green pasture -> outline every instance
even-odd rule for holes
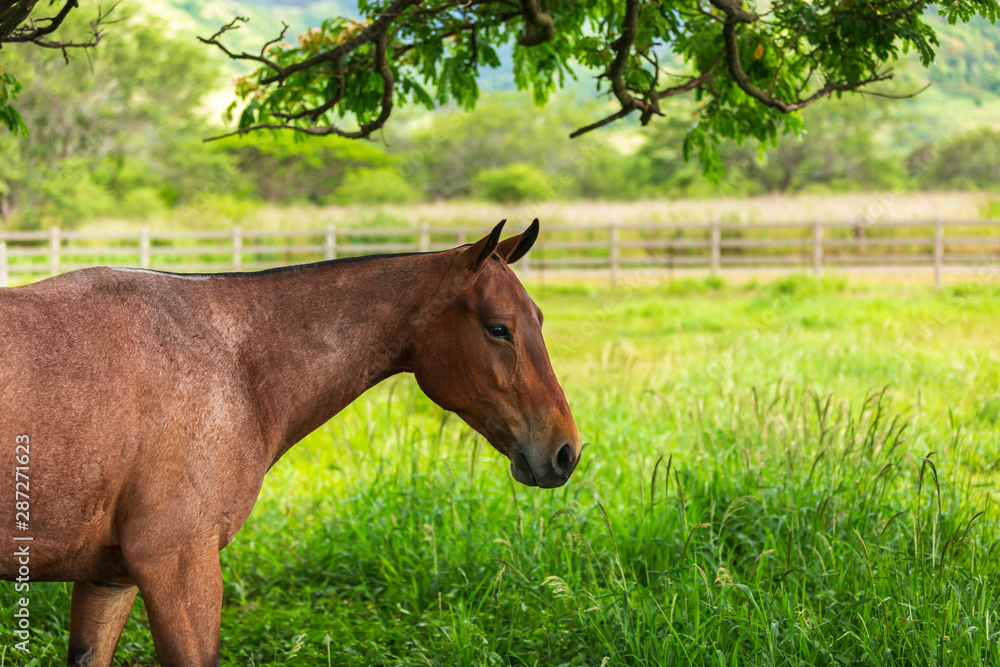
[[[505,460],[455,417],[442,412],[420,393],[411,377],[396,377],[373,390],[293,449],[271,472],[252,517],[223,556],[225,599],[222,630],[222,664],[381,665],[1000,665],[1000,289],[970,281],[937,294],[922,287],[861,286],[802,278],[736,286],[714,280],[654,285],[637,278],[615,289],[533,285],[530,289],[543,309],[549,350],[586,444],[581,463],[569,484],[558,490],[529,489],[511,481]],[[66,660],[70,585],[40,584],[31,586],[32,641],[30,659],[13,652],[10,625],[13,585],[0,586],[0,665],[50,665]],[[135,608],[117,652],[121,665],[156,665],[141,601]]]

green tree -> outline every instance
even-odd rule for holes
[[[803,119],[808,130],[800,135],[783,141],[755,164],[756,151],[741,147],[730,155],[728,159],[745,165],[743,173],[764,192],[796,192],[812,186],[820,186],[834,190],[880,189],[898,183],[903,177],[902,156],[893,154],[878,138],[892,135],[891,120],[886,105],[867,99],[849,98],[810,108],[804,112]]]
[[[203,41],[260,69],[237,84],[238,133],[268,128],[291,128],[306,134],[366,138],[381,129],[397,105],[416,103],[429,107],[451,103],[470,109],[479,99],[482,70],[499,66],[501,50],[512,49],[514,79],[519,89],[530,89],[539,104],[569,80],[580,65],[597,73],[597,93],[610,95],[617,103],[616,111],[571,133],[575,137],[637,112],[643,125],[664,114],[665,99],[690,94],[699,109],[685,136],[685,157],[696,153],[709,177],[721,177],[720,145],[724,140],[752,138],[772,146],[781,134],[801,130],[800,110],[829,97],[862,90],[893,77],[888,67],[904,53],[914,52],[925,67],[934,59],[940,38],[928,21],[941,14],[950,25],[982,17],[994,23],[1000,10],[999,0],[943,0],[933,6],[925,0],[882,0],[864,3],[788,0],[757,4],[738,0],[608,0],[601,2],[567,2],[563,0],[475,0],[426,4],[421,0],[360,0],[361,21],[335,16],[287,44],[283,33],[254,53],[231,51],[226,45],[227,32],[238,26],[239,17]],[[67,0],[56,15],[32,21],[33,2],[0,0],[0,45],[15,40],[59,47],[50,36],[77,2]],[[0,119],[11,129],[23,130],[10,106],[17,89],[12,83],[0,84]],[[101,37],[97,21],[91,42]]]
[[[379,168],[353,168],[345,173],[343,181],[333,194],[325,196],[324,201],[344,205],[382,203],[404,204],[420,201],[425,197],[423,191],[409,181],[395,167],[381,167]]]
[[[989,128],[982,128],[956,136],[940,148],[930,147],[930,155],[922,158],[930,164],[921,174],[921,183],[926,187],[934,189],[949,189],[970,188],[1000,190],[1000,131]]]
[[[235,175],[228,156],[216,147],[207,150],[199,146],[207,126],[199,110],[203,96],[216,85],[218,68],[197,45],[166,35],[161,27],[131,21],[107,37],[87,58],[64,59],[61,51],[10,45],[3,50],[5,68],[18,70],[22,87],[18,102],[29,136],[0,135],[0,214],[5,222],[23,210],[19,224],[33,227],[74,222],[105,213],[139,213],[188,200],[209,189],[231,189]],[[89,26],[82,15],[67,17],[63,29],[83,31]]]
[[[479,78],[484,68],[498,67],[500,49],[511,47],[515,82],[520,89],[531,89],[539,104],[572,77],[578,64],[599,73],[597,92],[611,94],[619,106],[612,114],[572,132],[573,137],[637,112],[644,125],[661,114],[664,99],[690,93],[698,104],[698,114],[686,132],[685,157],[696,152],[710,177],[722,176],[718,147],[723,140],[753,138],[769,146],[784,132],[797,132],[802,126],[798,111],[820,100],[865,88],[893,77],[888,66],[906,52],[915,51],[924,67],[933,60],[939,39],[927,21],[931,6],[923,0],[882,0],[872,3],[778,1],[744,6],[740,0],[706,0],[573,2],[529,0],[474,0],[426,5],[420,0],[360,1],[361,21],[333,17],[288,45],[283,34],[256,53],[236,53],[225,46],[226,32],[237,26],[237,19],[206,40],[231,57],[260,67],[238,84],[240,133],[266,128],[291,128],[307,134],[366,138],[382,128],[395,106],[415,102],[428,107],[450,103],[469,109],[479,100]],[[934,7],[950,22],[967,21],[977,15],[996,21],[998,0],[945,0]]]
[[[528,201],[547,201],[554,198],[554,188],[547,174],[533,165],[522,163],[512,163],[505,166],[479,171],[474,178],[475,193],[486,199],[501,203],[516,203]]]
[[[78,0],[65,0],[58,11],[44,10],[35,11],[37,2],[20,0],[0,0],[0,50],[6,44],[30,44],[39,48],[58,50],[67,59],[67,50],[95,46],[103,38],[102,30],[108,16],[99,9],[97,15],[89,23],[87,31],[60,31],[70,12],[78,6]],[[5,73],[0,62],[0,122],[16,135],[26,135],[28,130],[20,114],[12,103],[16,102],[20,85],[10,72]],[[60,37],[54,36],[58,30]]]
[[[615,171],[622,157],[606,135],[589,136],[575,142],[567,142],[564,135],[593,113],[594,102],[582,103],[565,91],[542,109],[526,111],[532,107],[523,93],[505,92],[490,95],[468,114],[449,109],[437,111],[415,128],[390,141],[392,153],[399,158],[400,168],[408,179],[419,182],[433,199],[472,196],[474,188],[473,181],[477,173],[523,162],[545,172],[551,196],[561,197],[610,195],[615,193],[614,186],[625,186],[606,173],[595,177],[595,172]]]
[[[391,161],[381,149],[369,144],[354,142],[338,137],[321,137],[311,141],[285,133],[262,133],[249,137],[230,137],[220,142],[222,148],[236,158],[238,169],[253,183],[253,193],[269,202],[310,201],[316,203],[322,202],[343,183],[346,174],[352,170],[374,167],[385,167]]]

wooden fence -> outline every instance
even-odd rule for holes
[[[936,286],[941,285],[943,271],[956,268],[1000,267],[1000,220],[974,222],[934,220],[863,225],[855,223],[655,224],[610,222],[604,225],[546,227],[535,247],[519,268],[523,274],[570,271],[606,275],[614,285],[626,272],[699,269],[719,275],[734,269],[771,269],[812,272],[819,277],[826,269],[889,268],[932,271]],[[424,224],[415,228],[379,229],[337,228],[331,225],[316,230],[272,232],[247,230],[156,232],[144,227],[134,234],[63,231],[58,228],[39,232],[0,232],[0,286],[26,282],[83,267],[98,265],[127,266],[181,272],[242,271],[366,254],[442,250],[479,238],[488,228],[436,228]]]

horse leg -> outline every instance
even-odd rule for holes
[[[68,665],[72,667],[110,667],[115,650],[138,590],[136,585],[100,582],[79,581],[74,583],[72,591]]]
[[[217,539],[213,544],[157,545],[147,544],[138,549],[127,549],[123,543],[123,553],[128,572],[136,582],[145,602],[154,644],[160,664],[166,667],[177,665],[207,667],[219,665],[219,643],[223,586]]]

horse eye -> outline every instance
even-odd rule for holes
[[[487,330],[491,337],[498,340],[511,340],[511,335],[509,329],[503,325],[492,325],[487,327]]]

